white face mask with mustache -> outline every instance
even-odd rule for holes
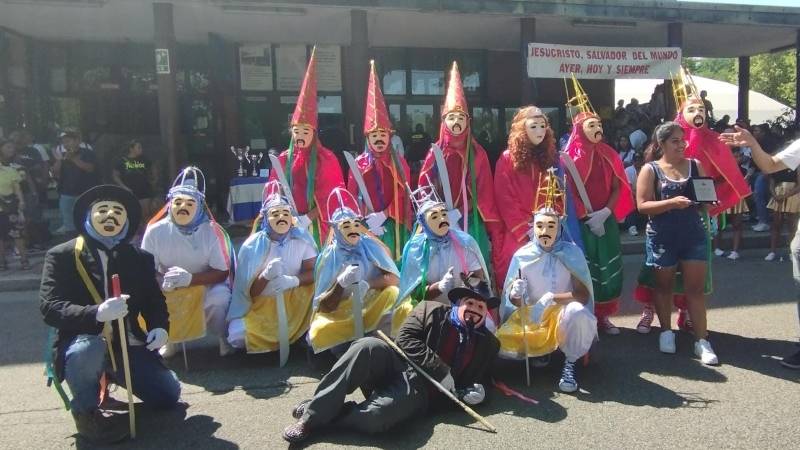
[[[450,227],[448,215],[446,208],[443,206],[434,206],[425,213],[425,220],[428,227],[432,232],[438,236],[443,236],[447,234]]]
[[[598,143],[602,140],[603,136],[603,129],[602,124],[600,120],[596,118],[590,118],[583,122],[582,128],[585,135],[588,140],[593,143]]]
[[[684,109],[683,113],[683,117],[686,122],[690,125],[695,128],[700,128],[704,126],[706,118],[706,110],[704,105],[699,103],[689,103]]]
[[[369,133],[367,137],[370,148],[374,151],[378,153],[382,153],[387,150],[389,141],[391,137],[389,133],[385,131],[381,130],[377,130]]]
[[[196,200],[190,196],[179,194],[173,198],[170,204],[170,214],[174,223],[182,226],[191,223],[197,213],[198,206]]]
[[[91,224],[95,231],[102,236],[107,237],[117,236],[122,230],[127,220],[127,212],[125,208],[121,203],[114,201],[99,201],[92,205],[90,212],[91,220]]]
[[[282,235],[289,231],[293,219],[289,208],[284,206],[275,206],[277,207],[270,208],[267,213],[267,219],[272,230],[277,234]]]
[[[450,132],[454,135],[458,135],[462,134],[465,130],[467,125],[467,118],[466,114],[459,112],[450,112],[445,116],[444,121],[446,126]]]
[[[291,132],[293,141],[295,147],[300,148],[305,148],[309,147],[312,143],[314,136],[314,129],[307,125],[299,124],[301,125],[295,125],[291,127]]]

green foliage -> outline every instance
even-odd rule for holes
[[[796,78],[796,58],[794,49],[776,53],[768,53],[752,56],[750,60],[751,89],[768,96],[786,105],[795,106]],[[683,63],[692,74],[735,84],[738,82],[738,66],[736,58],[684,58]]]

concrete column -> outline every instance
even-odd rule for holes
[[[521,97],[522,105],[535,104],[539,98],[535,79],[529,78],[527,70],[528,50],[528,43],[536,41],[536,21],[535,17],[520,18],[520,54],[522,61],[522,82]]]
[[[738,58],[738,99],[737,106],[738,118],[744,120],[749,119],[749,101],[750,79],[750,60],[749,56],[742,56]]]
[[[369,71],[369,51],[367,13],[365,10],[351,10],[351,39],[350,46],[346,48],[344,65],[345,75],[343,79],[343,109],[345,120],[346,133],[350,139],[352,129],[353,149],[360,150],[363,145],[363,138],[362,134],[364,111],[366,99],[366,93]]]
[[[176,77],[177,64],[175,50],[176,43],[173,18],[173,5],[169,3],[154,3],[153,8],[155,31],[155,55],[167,56],[160,63],[168,63],[168,71],[165,64],[157,64],[157,77],[160,132],[163,150],[167,152],[169,177],[174,176],[187,159],[185,149],[179,144],[179,125]]]
[[[795,110],[795,125],[800,128],[800,30],[798,30],[796,37],[796,45],[795,49],[796,55],[796,74],[795,79],[796,87]]]
[[[683,28],[682,23],[669,23],[667,27],[667,45],[670,47],[682,47],[683,41]],[[676,109],[675,100],[673,95],[672,82],[671,80],[665,80],[664,87],[665,104],[666,118],[671,121],[675,116],[677,112]]]

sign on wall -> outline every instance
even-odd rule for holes
[[[306,68],[306,46],[302,44],[300,45],[278,45],[275,50],[276,58],[277,84],[277,89],[283,91],[299,91]]]
[[[155,51],[155,57],[156,73],[160,75],[170,75],[170,62],[169,51],[168,49],[156,48]]]
[[[271,48],[269,44],[264,45],[244,45],[239,48],[240,76],[241,89],[249,91],[271,91],[273,88],[273,82],[272,78],[273,74]]]
[[[318,91],[342,91],[341,66],[341,47],[337,46],[325,46],[317,45],[315,55],[317,63]]]
[[[574,73],[576,77],[583,79],[669,79],[670,75],[678,72],[682,56],[681,47],[609,47],[566,45],[541,43],[528,43],[527,68],[528,76],[532,78],[565,78]]]

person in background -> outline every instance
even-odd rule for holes
[[[616,150],[618,151],[619,155],[622,160],[625,167],[633,165],[634,158],[636,154],[635,149],[631,145],[628,137],[622,134],[617,140],[617,146]]]
[[[769,210],[767,206],[770,200],[769,179],[768,175],[760,172],[756,175],[753,188],[754,192],[754,200],[757,222],[752,228],[754,231],[763,232],[770,230],[769,222],[770,216]],[[771,155],[776,149],[777,143],[775,137],[771,132],[767,124],[759,124],[752,128],[752,135],[763,150]]]
[[[10,141],[0,141],[0,272],[8,269],[5,257],[5,240],[9,239],[13,241],[19,254],[22,271],[30,268],[27,256],[24,235],[24,217],[25,201],[21,186],[25,179],[23,168],[19,165],[13,162],[15,157],[15,144]]]
[[[53,172],[58,181],[59,208],[63,226],[56,233],[61,234],[71,234],[76,231],[73,225],[72,215],[75,202],[78,196],[87,190],[100,184],[100,179],[97,174],[96,159],[93,151],[81,146],[81,138],[78,133],[70,131],[61,134],[61,144],[64,150],[63,154],[55,153],[56,160],[53,167]]]
[[[738,146],[748,146],[752,152],[753,162],[765,173],[772,173],[787,169],[796,170],[800,164],[800,139],[796,140],[787,147],[773,156],[763,150],[757,139],[744,128],[736,127],[736,131],[732,133],[723,133],[719,139],[729,145]],[[789,254],[792,262],[793,276],[796,290],[798,318],[800,318],[800,235],[795,231],[794,237],[791,242]],[[785,367],[793,369],[800,369],[800,348],[795,346],[792,353],[782,358],[781,363]]]
[[[643,153],[635,153],[632,164],[624,170],[635,199],[637,178],[644,161]],[[633,210],[625,219],[624,226],[627,230],[630,236],[638,236],[639,232],[638,229],[642,227],[646,221],[646,218],[636,210]]]
[[[770,244],[770,252],[765,256],[765,261],[773,261],[777,255],[777,248],[784,222],[784,218],[788,216],[788,221],[792,235],[796,232],[797,217],[800,212],[800,171],[794,170],[786,169],[771,174],[769,177],[769,187],[772,198],[768,204],[768,208],[773,211],[771,227]]]
[[[707,98],[707,91],[701,89],[700,93],[700,97],[702,101],[705,106],[706,112],[706,123],[713,123],[715,120],[713,110],[713,106],[711,102]]]
[[[25,200],[26,235],[28,244],[41,248],[49,239],[48,223],[44,220],[42,212],[47,202],[47,189],[50,179],[48,165],[39,149],[33,147],[33,137],[29,131],[23,129],[11,133],[10,138],[16,145],[16,162],[23,167],[26,175],[26,181],[23,185],[23,193]]]
[[[114,183],[133,193],[139,201],[142,211],[142,217],[149,218],[155,211],[157,201],[154,197],[154,183],[157,177],[154,165],[144,156],[141,142],[137,140],[131,140],[125,146],[125,153],[113,168],[112,177]],[[140,227],[144,229],[145,219]]]
[[[707,269],[707,239],[700,206],[683,195],[691,178],[697,176],[706,176],[697,160],[685,158],[684,153],[687,145],[682,127],[677,122],[667,122],[656,127],[651,144],[655,160],[643,167],[637,181],[637,204],[639,212],[649,215],[645,247],[647,266],[652,267],[655,273],[655,287],[654,304],[661,328],[659,339],[660,352],[671,354],[676,353],[676,340],[671,325],[673,290],[677,268],[680,264],[683,275],[683,285],[696,339],[693,350],[705,365],[718,365],[718,359],[708,339],[706,309],[706,299],[704,288]]]
[[[738,252],[741,242],[743,230],[743,215],[749,212],[746,199],[741,199],[739,203],[725,212],[727,216],[727,221],[732,224],[733,230],[733,234],[732,249],[726,258],[736,261],[740,256]],[[740,147],[731,147],[739,165],[742,174],[748,182],[753,173],[749,168],[750,154],[749,149]],[[717,256],[723,256],[724,252],[721,248],[722,237],[724,229],[721,225],[721,220],[718,220],[718,231],[714,239],[714,254]],[[724,132],[734,132],[734,128],[726,128]]]

